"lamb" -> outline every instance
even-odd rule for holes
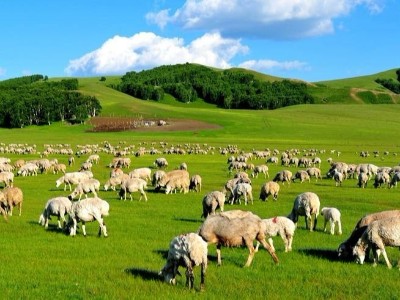
[[[258,176],[261,172],[262,173],[264,174],[264,178],[269,178],[269,174],[268,171],[269,169],[267,165],[257,165],[259,166],[255,166],[253,171],[252,174],[251,174],[254,179],[254,177],[258,178]]]
[[[373,261],[374,266],[376,266],[378,262],[381,252],[388,268],[392,268],[392,265],[389,260],[386,253],[385,246],[400,247],[400,222],[398,216],[393,218],[388,218],[380,220],[377,220],[369,224],[367,228],[362,235],[353,249],[353,253],[356,257],[359,263],[363,264],[366,256],[366,252],[368,248],[372,249],[374,258]]]
[[[275,175],[275,176],[273,180],[274,182],[278,182],[280,181],[283,185],[286,181],[289,185],[292,178],[292,172],[288,170],[283,170],[279,172]]]
[[[349,257],[353,253],[353,249],[358,240],[364,232],[369,224],[374,221],[383,219],[387,218],[391,218],[395,217],[400,218],[400,210],[390,210],[386,211],[383,211],[369,214],[361,218],[357,223],[350,237],[345,241],[340,244],[338,248],[338,256],[345,258]]]
[[[221,212],[214,215],[209,215],[205,220],[197,233],[208,243],[216,244],[217,250],[217,257],[218,265],[221,265],[221,252],[220,250],[222,245],[229,246],[239,246],[246,245],[249,250],[249,255],[245,267],[250,266],[254,257],[255,251],[253,244],[254,239],[255,240],[259,241],[270,254],[275,263],[279,263],[279,260],[275,253],[265,240],[265,233],[266,229],[265,224],[260,217],[248,211],[234,210],[225,212]]]
[[[305,216],[306,228],[311,231],[315,230],[317,223],[317,218],[319,214],[320,202],[319,198],[316,193],[310,192],[305,192],[300,194],[295,198],[293,208],[291,212],[288,217],[297,225],[299,215],[300,216]]]
[[[125,181],[121,184],[121,188],[119,194],[121,201],[124,196],[124,201],[126,201],[126,194],[129,193],[131,202],[133,200],[132,195],[132,193],[136,192],[140,192],[141,196],[140,195],[139,201],[141,201],[143,195],[146,202],[148,201],[147,196],[144,190],[147,188],[147,183],[145,180],[138,178],[129,178],[129,179]]]
[[[207,258],[208,251],[207,244],[198,234],[194,233],[180,235],[175,237],[171,240],[168,253],[167,262],[159,273],[164,279],[167,282],[174,285],[176,284],[176,275],[179,274],[178,267],[181,266],[186,268],[186,285],[190,289],[194,287],[194,275],[193,270],[195,266],[201,266],[201,274],[200,289],[203,290],[205,285],[205,278],[208,261]]]
[[[59,187],[63,182],[64,184],[64,192],[66,189],[67,185],[69,186],[69,190],[72,191],[72,189],[71,185],[73,184],[77,184],[85,179],[88,179],[93,177],[94,176],[90,176],[90,174],[86,172],[69,172],[71,173],[67,173],[63,176],[56,180],[56,187]]]
[[[298,170],[300,171],[297,171],[292,179],[293,183],[295,180],[295,179],[299,179],[302,184],[305,180],[306,181],[310,182],[310,177],[307,171],[303,170]]]
[[[219,191],[213,191],[205,195],[202,201],[203,211],[203,213],[201,217],[207,218],[209,214],[213,214],[214,215],[217,208],[220,208],[221,211],[224,211],[225,195],[225,194]]]
[[[0,183],[4,183],[4,187],[11,187],[13,186],[14,174],[15,173],[4,171],[6,172],[0,172]]]
[[[79,195],[79,200],[81,200],[81,196],[85,194],[86,198],[88,193],[92,193],[94,197],[97,197],[97,192],[98,192],[100,188],[100,184],[99,180],[92,178],[87,178],[89,179],[85,179],[78,183],[78,184],[72,192],[68,197],[71,201],[77,196]]]
[[[335,230],[335,224],[337,224],[338,231],[337,229],[337,231],[340,236],[342,234],[341,221],[341,215],[340,211],[336,208],[330,207],[323,207],[321,210],[321,215],[324,216],[324,232],[326,232],[327,223],[329,222],[330,224],[330,234],[334,236]]]
[[[65,215],[66,216],[70,210],[72,206],[72,202],[66,197],[54,197],[56,198],[49,199],[46,204],[42,214],[40,215],[39,219],[39,223],[47,229],[48,227],[48,223],[50,219],[51,216],[57,216],[58,220],[58,228],[60,229],[62,228],[61,223],[62,220],[63,222],[64,227],[66,223]]]
[[[231,204],[237,200],[240,203],[238,204],[242,203],[240,201],[241,196],[243,196],[245,201],[245,205],[247,205],[249,199],[253,205],[252,186],[248,183],[244,183],[240,182],[235,185],[233,191],[233,198],[231,202]]]
[[[277,217],[266,219],[262,219],[266,226],[265,234],[268,239],[268,242],[272,249],[272,251],[275,251],[272,238],[279,234],[283,241],[285,246],[285,252],[292,251],[292,246],[293,238],[296,227],[293,221],[286,217],[282,216],[277,216]],[[256,246],[255,251],[258,251],[259,244],[258,241]]]
[[[201,192],[202,180],[201,176],[197,174],[192,176],[191,177],[190,179],[189,190],[193,190],[197,192]]]
[[[22,210],[23,197],[23,193],[21,189],[17,187],[8,187],[1,191],[0,192],[0,206],[2,206],[4,210],[8,215],[12,216],[13,207],[18,206],[19,210],[19,216],[21,216]]]
[[[129,172],[129,177],[132,178],[140,178],[146,181],[151,181],[151,169],[146,167],[142,167],[144,168],[139,168],[132,170],[134,171]]]
[[[100,237],[102,232],[105,238],[108,236],[106,226],[104,222],[103,217],[109,215],[109,203],[99,198],[86,198],[86,199],[73,202],[69,215],[70,218],[68,224],[69,231],[71,236],[75,236],[77,231],[77,223],[80,222],[82,223],[82,231],[84,236],[86,236],[86,230],[85,226],[86,222],[91,222],[95,220],[99,223],[99,232],[98,234]]]
[[[269,195],[272,195],[274,201],[276,201],[278,197],[278,192],[279,194],[280,187],[278,183],[273,181],[269,181],[269,182],[264,183],[261,188],[259,199],[266,201]]]

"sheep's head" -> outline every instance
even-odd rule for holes
[[[356,258],[357,263],[362,264],[363,264],[365,259],[367,247],[367,244],[363,243],[360,239],[354,247],[353,250],[353,255],[357,257]]]
[[[176,275],[181,275],[178,270],[178,266],[176,264],[169,262],[167,262],[167,263],[159,273],[160,276],[163,277],[164,281],[172,285],[176,285]]]

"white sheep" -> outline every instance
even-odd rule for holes
[[[155,160],[153,164],[158,168],[167,168],[168,166],[168,162],[165,158],[161,157]]]
[[[377,220],[369,224],[367,228],[362,235],[355,246],[354,245],[353,253],[356,257],[359,263],[363,265],[366,255],[367,248],[372,248],[374,258],[373,261],[374,266],[376,266],[378,262],[380,254],[382,254],[385,260],[386,264],[388,268],[392,268],[392,265],[389,260],[386,253],[385,246],[400,247],[400,221],[398,217],[388,218],[380,220]]]
[[[289,185],[290,183],[293,175],[291,171],[289,170],[283,170],[279,172],[275,175],[275,176],[273,180],[275,182],[282,182],[283,185],[286,181]]]
[[[148,182],[149,181],[151,181],[151,169],[146,167],[142,167],[144,168],[139,168],[135,169],[130,172],[129,173],[129,177],[132,178],[139,178],[144,180]]]
[[[336,208],[330,207],[323,207],[320,212],[323,217],[324,215],[324,232],[326,232],[327,223],[329,222],[330,224],[330,234],[334,236],[335,230],[335,223],[337,226],[337,231],[340,236],[342,234],[341,221],[341,215],[340,211]]]
[[[306,171],[309,175],[311,177],[315,177],[317,182],[318,179],[322,179],[321,170],[319,168],[315,167],[310,167],[312,168],[307,168]]]
[[[77,231],[77,223],[80,222],[82,223],[82,231],[84,236],[86,236],[86,230],[85,226],[86,222],[91,222],[96,220],[99,224],[99,232],[98,234],[100,237],[102,232],[105,238],[108,236],[106,226],[104,222],[103,217],[109,215],[109,203],[99,198],[86,198],[86,199],[73,202],[69,215],[70,218],[68,224],[69,231],[71,236],[75,236]]]
[[[269,182],[264,183],[261,188],[260,193],[259,199],[266,201],[269,195],[272,195],[274,201],[277,201],[280,188],[280,187],[278,183],[273,181],[269,181]]]
[[[123,174],[114,177],[110,177],[105,183],[104,186],[104,190],[107,191],[110,187],[111,189],[111,190],[115,191],[117,186],[120,186],[122,183],[130,178],[128,174],[121,173]]]
[[[231,204],[238,200],[239,204],[241,204],[241,203],[240,199],[242,195],[244,197],[245,205],[247,205],[249,199],[250,200],[252,205],[253,203],[252,187],[249,183],[245,183],[241,182],[235,185],[233,189],[233,197],[231,203]]]
[[[158,190],[162,188],[165,188],[165,193],[168,194],[173,191],[180,190],[181,192],[188,193],[189,191],[190,179],[188,171],[184,170],[172,170],[174,171],[167,172],[160,180],[156,186],[157,191]]]
[[[390,187],[390,177],[388,173],[384,172],[378,172],[375,176],[374,183],[374,187],[377,188],[382,186],[383,185],[388,185],[386,186]]]
[[[35,163],[29,162],[24,165],[17,171],[17,175],[24,176],[22,177],[29,176],[37,176],[39,168]]]
[[[58,187],[62,184],[64,183],[64,192],[66,189],[67,185],[69,186],[69,190],[72,191],[72,187],[73,183],[75,185],[82,181],[82,180],[92,178],[88,172],[68,172],[70,173],[65,173],[64,176],[61,177],[56,180],[56,187]]]
[[[278,235],[282,238],[285,246],[285,252],[292,251],[292,246],[293,238],[295,231],[296,227],[293,221],[286,217],[282,216],[279,216],[262,220],[266,226],[265,234],[269,244],[274,252],[275,250],[272,238]],[[259,246],[259,242],[257,242],[256,249],[254,250],[258,251]]]
[[[295,179],[299,179],[302,184],[305,180],[306,181],[310,182],[310,177],[307,171],[303,170],[298,170],[295,174],[292,179],[293,182],[295,182]]]
[[[336,187],[337,186],[341,186],[344,179],[344,175],[345,176],[342,172],[340,172],[335,168],[331,173],[332,177],[335,182]]]
[[[57,216],[58,222],[58,228],[60,229],[62,228],[61,223],[62,220],[64,225],[64,227],[66,222],[65,217],[68,213],[70,210],[72,206],[72,202],[66,197],[56,197],[48,200],[42,213],[39,218],[39,223],[47,229],[48,227],[48,223],[52,215],[53,216]]]
[[[251,174],[254,179],[254,177],[258,178],[258,176],[261,172],[262,173],[264,174],[264,178],[269,178],[269,174],[268,171],[269,169],[267,165],[258,165],[254,167],[252,174]]]
[[[97,197],[97,192],[99,191],[100,187],[100,181],[96,179],[92,178],[87,178],[89,179],[84,179],[78,183],[73,192],[67,197],[71,200],[78,196],[79,196],[79,200],[81,200],[82,195],[85,195],[87,199],[87,193],[92,193],[94,197]]]
[[[190,179],[189,190],[194,190],[196,192],[201,192],[202,182],[202,177],[200,175],[196,174],[192,176],[191,177]]]
[[[364,172],[360,172],[358,175],[358,186],[361,188],[365,188],[367,185],[369,178],[368,174]]]
[[[18,205],[19,211],[19,216],[21,216],[22,210],[23,197],[23,193],[21,189],[17,187],[7,187],[1,191],[0,192],[0,205],[8,215],[12,216],[13,208]]]
[[[156,186],[156,191],[160,181],[166,174],[166,172],[162,170],[158,170],[154,172],[152,178],[152,184],[155,188]]]
[[[249,267],[252,262],[255,252],[253,241],[255,240],[259,241],[272,257],[275,263],[278,263],[278,258],[273,250],[265,240],[265,224],[261,219],[261,218],[249,211],[233,210],[225,212],[221,212],[214,215],[209,215],[205,220],[197,233],[208,243],[216,244],[217,248],[217,257],[218,265],[221,265],[221,252],[220,250],[222,245],[229,246],[239,246],[246,245],[249,251],[249,255],[246,262],[245,267]]]
[[[216,209],[218,208],[222,211],[224,211],[225,195],[223,192],[217,191],[213,191],[211,192],[210,192],[204,196],[202,201],[203,211],[202,217],[207,218],[207,216],[211,214],[215,214]]]
[[[0,172],[0,183],[4,183],[4,187],[12,187],[13,185],[14,177],[14,173],[6,171],[2,172]]]
[[[320,201],[318,195],[312,192],[305,192],[300,194],[295,198],[293,208],[291,212],[288,217],[297,225],[299,215],[300,216],[305,216],[306,228],[311,231],[315,230],[317,224],[317,220],[319,213],[320,205]]]
[[[123,182],[122,181],[121,188],[119,194],[121,201],[123,197],[125,202],[126,200],[126,194],[129,193],[131,202],[133,200],[132,195],[132,193],[136,192],[140,192],[141,195],[139,199],[140,202],[143,196],[146,202],[148,201],[147,196],[144,190],[147,188],[147,183],[145,180],[138,178],[129,178],[129,179]]]
[[[197,233],[190,233],[184,234],[175,237],[171,240],[168,252],[167,262],[159,273],[164,279],[167,282],[174,285],[176,284],[176,275],[179,274],[178,267],[181,266],[186,268],[186,285],[190,289],[194,287],[194,275],[193,270],[195,266],[201,266],[201,273],[200,290],[204,289],[205,283],[205,278],[208,260],[207,259],[208,250],[207,248],[207,244]]]

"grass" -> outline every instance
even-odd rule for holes
[[[80,80],[82,90],[99,98],[104,108],[103,115],[125,116],[140,115],[196,119],[221,125],[222,129],[173,132],[140,132],[96,133],[88,132],[89,125],[69,125],[60,123],[47,126],[8,130],[0,128],[2,147],[13,143],[35,145],[41,153],[46,145],[68,144],[76,151],[78,145],[98,145],[98,149],[103,149],[104,140],[116,147],[131,147],[131,153],[139,147],[162,149],[159,142],[167,142],[169,146],[213,147],[214,154],[159,155],[135,157],[131,154],[132,168],[150,166],[158,156],[166,156],[171,170],[184,161],[188,164],[190,174],[200,174],[203,179],[202,193],[177,194],[167,195],[148,189],[148,202],[138,202],[138,195],[134,194],[134,201],[119,201],[116,192],[99,191],[99,196],[110,203],[110,216],[105,219],[109,234],[108,238],[97,238],[97,223],[87,224],[88,237],[84,238],[80,231],[74,238],[57,231],[55,218],[47,231],[36,222],[48,198],[70,194],[55,187],[55,181],[60,175],[40,174],[36,177],[15,177],[15,184],[25,192],[22,216],[15,215],[9,218],[9,223],[0,220],[2,260],[0,289],[4,298],[41,299],[51,295],[52,299],[63,299],[204,298],[243,298],[298,299],[303,298],[328,299],[349,298],[360,299],[373,297],[387,299],[397,297],[397,269],[388,270],[383,261],[376,267],[337,260],[335,251],[340,243],[349,236],[358,219],[367,213],[399,207],[399,189],[374,189],[371,181],[366,189],[358,189],[355,179],[346,180],[342,187],[336,187],[330,179],[281,186],[279,201],[258,201],[259,189],[266,180],[262,176],[253,179],[254,205],[226,205],[226,210],[239,208],[252,211],[264,218],[289,214],[296,194],[311,190],[320,196],[322,206],[335,206],[342,211],[343,236],[332,236],[322,231],[323,221],[319,220],[316,232],[306,232],[303,218],[299,220],[291,253],[284,253],[284,245],[279,237],[273,238],[281,264],[274,265],[269,255],[262,249],[256,254],[251,268],[242,268],[247,256],[247,248],[222,248],[223,265],[217,268],[215,245],[209,245],[209,264],[206,280],[206,291],[199,293],[199,269],[195,270],[195,291],[185,289],[184,269],[176,287],[167,285],[158,279],[157,273],[164,264],[170,240],[180,233],[194,231],[201,225],[201,201],[206,192],[220,189],[230,177],[227,171],[227,157],[219,154],[219,148],[234,145],[245,152],[275,148],[281,151],[297,148],[303,153],[310,149],[327,150],[319,154],[323,162],[321,168],[324,175],[329,168],[328,157],[350,163],[370,162],[382,167],[398,165],[400,126],[398,105],[302,105],[271,111],[224,110],[201,104],[176,105],[171,101],[165,104],[137,100],[107,88],[108,78],[105,82],[88,78]],[[101,161],[93,169],[96,178],[104,183],[109,175],[108,164],[114,157],[110,154],[100,150]],[[39,154],[21,155],[3,152],[1,156],[9,157],[13,161],[20,158],[27,160],[39,158]],[[360,150],[380,151],[380,156],[364,158],[359,157]],[[400,257],[397,249],[388,248],[388,256],[395,263]],[[75,171],[88,156],[76,157],[76,164],[68,169]],[[269,165],[271,176],[283,168],[279,165]],[[66,163],[67,157],[55,154],[49,157]],[[252,160],[253,164],[262,164],[262,160]]]

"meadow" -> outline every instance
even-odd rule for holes
[[[110,203],[110,216],[105,217],[109,238],[97,237],[98,223],[86,224],[88,236],[84,238],[80,230],[76,237],[71,237],[56,229],[54,217],[47,231],[37,222],[47,200],[53,197],[70,194],[61,187],[55,188],[55,181],[61,174],[40,174],[34,177],[15,177],[15,186],[21,187],[24,193],[22,217],[15,212],[8,222],[0,219],[1,266],[0,271],[2,298],[31,299],[143,299],[147,298],[166,299],[216,298],[289,299],[311,298],[315,299],[372,298],[389,299],[399,297],[396,276],[398,276],[397,261],[400,257],[397,249],[388,248],[388,256],[396,265],[390,271],[382,261],[375,269],[370,262],[360,266],[352,261],[342,261],[337,258],[336,249],[350,234],[359,218],[370,212],[399,208],[399,189],[374,188],[371,181],[365,189],[357,188],[355,179],[347,179],[340,188],[331,179],[282,185],[278,200],[263,202],[258,199],[260,187],[267,180],[262,175],[252,180],[254,204],[226,205],[225,210],[237,209],[250,210],[263,218],[289,214],[295,197],[300,193],[310,191],[317,193],[321,200],[321,207],[334,206],[342,211],[343,236],[331,235],[323,231],[323,221],[320,216],[316,232],[308,232],[301,217],[295,234],[292,253],[285,253],[281,237],[273,238],[280,262],[277,266],[264,249],[259,250],[250,268],[243,268],[248,252],[246,248],[222,248],[223,265],[217,268],[215,245],[210,245],[205,291],[199,292],[200,269],[195,269],[195,289],[190,291],[185,288],[184,269],[176,287],[161,281],[157,274],[165,262],[170,239],[182,233],[196,231],[202,223],[201,200],[208,191],[221,190],[226,181],[233,176],[227,169],[227,156],[219,154],[219,148],[235,145],[244,152],[269,148],[281,151],[294,148],[302,150],[315,149],[327,151],[318,155],[322,160],[321,170],[325,175],[329,167],[328,158],[349,163],[370,162],[382,167],[399,165],[400,105],[323,104],[294,106],[272,111],[223,110],[198,101],[190,104],[160,103],[137,100],[107,88],[105,84],[93,79],[80,79],[81,90],[100,98],[104,116],[141,116],[167,119],[192,119],[220,125],[220,129],[171,131],[90,132],[90,124],[70,125],[63,123],[20,129],[0,129],[0,142],[6,145],[13,143],[36,145],[38,151],[43,151],[46,144],[68,144],[76,151],[79,145],[98,145],[100,149],[106,141],[115,146],[134,146],[129,157],[133,160],[130,169],[152,165],[156,157],[167,157],[170,171],[183,162],[187,162],[189,174],[200,174],[204,180],[201,193],[173,194],[156,193],[150,184],[147,192],[148,202],[139,201],[136,193],[133,201],[121,201],[114,191],[100,191],[99,196]],[[142,146],[148,149],[153,146],[161,150],[160,141],[172,146],[197,145],[201,148],[213,147],[207,154],[172,154],[133,156],[133,152]],[[100,163],[91,170],[103,184],[109,176],[112,155],[100,152]],[[13,161],[22,158],[26,160],[39,158],[39,154],[25,155],[1,153]],[[363,158],[358,155],[362,151],[379,151],[379,156]],[[269,165],[270,178],[284,167],[279,165]],[[76,170],[88,156],[83,154],[69,170]],[[49,155],[63,163],[67,162],[67,156]],[[255,165],[265,163],[265,160],[252,160]]]

